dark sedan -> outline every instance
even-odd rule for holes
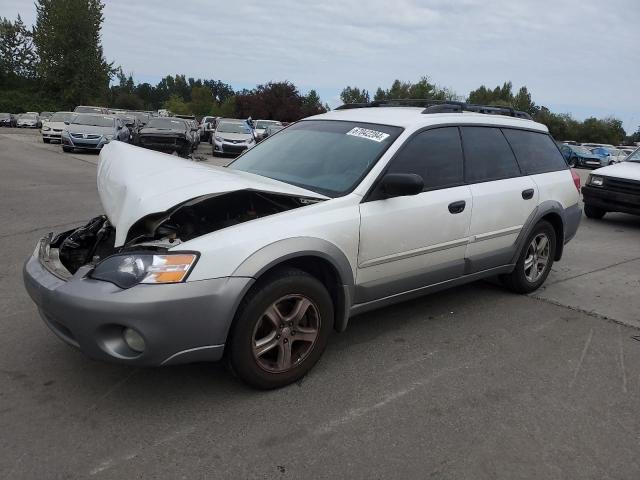
[[[167,153],[172,153],[176,152],[180,155],[186,157],[193,151],[194,145],[194,131],[198,130],[184,119],[172,117],[160,117],[156,118],[151,118],[146,126],[139,131],[139,146],[150,149]]]
[[[599,168],[608,164],[609,163],[603,163],[601,157],[591,152],[587,147],[576,145],[571,145],[565,144],[560,147],[561,152],[571,167],[578,167]]]
[[[0,127],[16,127],[17,120],[15,116],[13,114],[7,113],[0,113]]]

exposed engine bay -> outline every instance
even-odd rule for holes
[[[242,223],[322,201],[315,199],[247,190],[242,190],[225,194],[199,197],[180,204],[168,211],[148,215],[137,221],[129,230],[125,244],[115,248],[115,229],[104,215],[95,217],[82,227],[59,234],[51,240],[50,247],[57,249],[60,262],[72,275],[83,265],[91,264],[95,265],[108,256],[127,251],[142,250],[162,252],[194,238]]]

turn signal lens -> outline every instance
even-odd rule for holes
[[[147,275],[141,283],[176,283],[184,280],[197,258],[195,254],[175,254],[171,255],[154,255],[152,263],[147,269]]]

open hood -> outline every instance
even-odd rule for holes
[[[265,177],[236,170],[202,164],[174,156],[149,150],[113,140],[102,149],[98,166],[97,183],[98,191],[105,213],[116,230],[115,247],[123,245],[132,225],[147,215],[164,212],[195,198],[206,196],[214,196],[237,191],[247,190],[325,200],[329,198],[318,193]]]

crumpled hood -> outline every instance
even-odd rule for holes
[[[177,136],[185,137],[186,133],[186,130],[160,128],[146,127],[139,131],[141,136],[174,136],[179,137]]]
[[[597,169],[592,172],[594,174],[632,180],[640,181],[640,162],[627,162],[623,162]]]
[[[116,230],[115,246],[120,246],[124,244],[129,230],[136,221],[150,214],[164,212],[187,201],[201,196],[221,194],[242,190],[250,190],[312,198],[327,199],[328,197],[305,189],[257,175],[235,170],[201,164],[174,156],[149,150],[116,141],[108,144],[101,150],[98,167],[97,180],[97,188],[105,213]]]

